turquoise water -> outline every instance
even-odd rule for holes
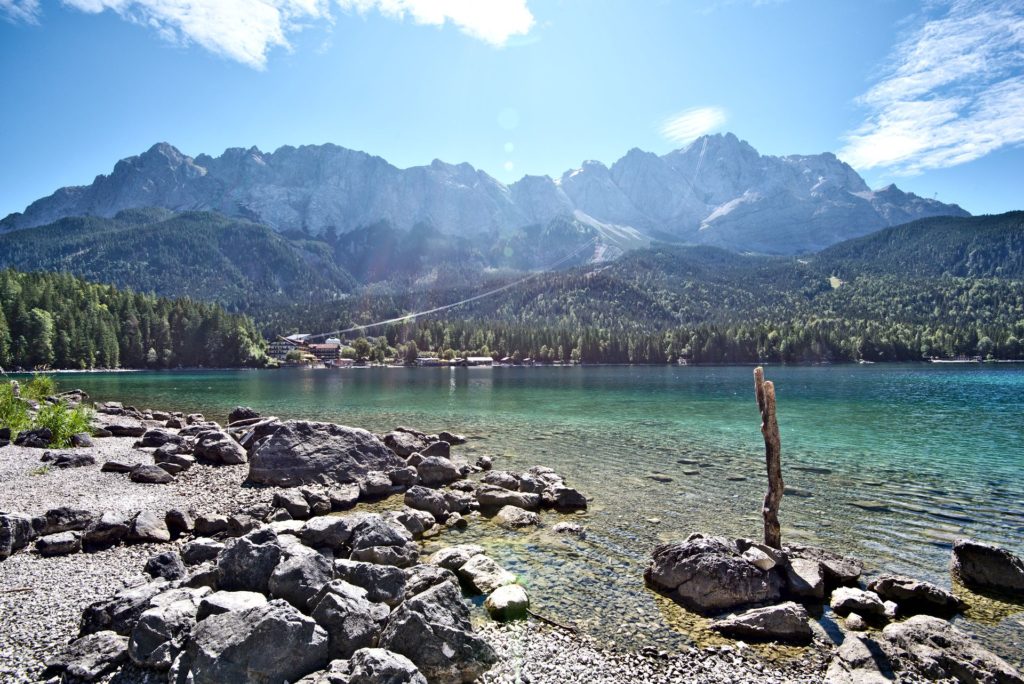
[[[461,453],[493,456],[496,468],[522,469],[538,463],[553,467],[594,499],[591,510],[578,518],[590,531],[587,540],[557,538],[549,532],[510,533],[480,523],[461,535],[447,534],[442,543],[480,539],[528,583],[537,609],[620,643],[659,641],[672,645],[693,637],[695,628],[680,630],[687,617],[643,588],[641,574],[653,545],[699,530],[757,537],[764,486],[763,448],[749,367],[567,367],[563,368],[375,369],[124,373],[64,376],[62,387],[80,386],[97,399],[114,399],[138,406],[201,412],[221,420],[235,404],[251,405],[265,414],[335,421],[383,432],[397,425],[464,432],[473,438]],[[818,367],[767,367],[767,377],[776,382],[785,481],[791,491],[781,509],[784,540],[817,544],[862,557],[873,572],[898,571],[947,585],[951,542],[962,535],[987,540],[1024,554],[1024,369],[1019,366],[874,365]],[[964,619],[962,624],[1012,662],[1024,662],[1024,615],[1008,609],[989,619]],[[655,482],[650,475],[668,476],[671,482]]]

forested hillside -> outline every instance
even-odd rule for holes
[[[91,281],[172,297],[186,296],[222,304],[233,310],[252,311],[284,302],[322,301],[351,290],[356,284],[342,268],[336,266],[332,255],[321,243],[295,243],[260,225],[205,212],[173,213],[162,209],[126,210],[113,219],[89,217],[63,219],[47,226],[0,235],[0,266],[27,271],[66,271]]]
[[[0,274],[0,367],[6,370],[44,368],[84,369],[89,368],[159,368],[179,366],[213,366],[217,367],[262,365],[266,360],[263,341],[248,317],[226,313],[220,306],[188,299],[173,300],[118,290],[110,286],[91,284],[67,274],[28,274],[4,269]]]

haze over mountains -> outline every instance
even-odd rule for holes
[[[686,147],[661,156],[634,149],[609,167],[591,160],[557,178],[530,175],[508,186],[467,164],[434,163],[400,170],[379,157],[329,144],[281,148],[271,153],[232,147],[216,158],[202,153],[193,159],[166,143],[157,144],[142,154],[119,161],[109,175],[98,175],[91,185],[63,188],[0,221],[0,233],[44,225],[72,216],[112,217],[127,209],[160,207],[176,211],[211,211],[264,224],[281,233],[299,233],[329,240],[383,225],[400,232],[426,226],[446,235],[498,242],[526,229],[571,237],[570,245],[598,238],[591,260],[601,261],[654,240],[717,246],[736,251],[776,254],[808,253],[886,227],[930,216],[969,216],[960,206],[923,198],[891,186],[873,192],[853,169],[830,153],[814,155],[764,156],[732,134],[703,136]]]

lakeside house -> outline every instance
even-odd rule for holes
[[[463,360],[467,366],[492,366],[494,362],[490,356],[470,356]]]
[[[330,365],[335,363],[341,358],[340,354],[341,344],[333,344],[323,343],[321,344],[310,344],[306,347],[308,351],[320,361],[326,365]]]
[[[307,333],[289,335],[286,337],[278,337],[270,342],[268,346],[268,355],[273,358],[283,362],[289,352],[304,346],[306,341],[312,335]]]

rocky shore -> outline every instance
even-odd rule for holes
[[[548,523],[559,534],[586,535],[571,513],[587,509],[589,501],[552,469],[539,465],[520,473],[497,470],[487,456],[470,463],[458,453],[464,438],[454,433],[427,434],[403,427],[381,436],[351,427],[304,421],[282,421],[239,407],[224,427],[203,417],[137,409],[113,403],[97,405],[94,434],[67,451],[11,445],[0,450],[0,667],[2,681],[233,682],[240,681],[367,684],[373,682],[745,682],[1022,681],[1018,673],[944,621],[926,613],[954,614],[960,600],[934,586],[891,577],[860,589],[858,561],[818,549],[790,548],[782,556],[755,543],[699,535],[655,550],[647,583],[696,612],[720,616],[712,628],[737,640],[734,646],[707,648],[617,650],[529,612],[528,578],[516,578],[474,545],[459,544],[455,532],[486,516],[510,531]],[[965,543],[956,557],[961,576],[988,585],[1016,581],[1019,559]],[[827,601],[846,620],[839,638],[822,630],[806,611]],[[744,642],[769,640],[798,644],[800,657],[771,661]],[[428,556],[422,553],[422,539],[453,542]],[[382,499],[402,503],[381,508]]]

